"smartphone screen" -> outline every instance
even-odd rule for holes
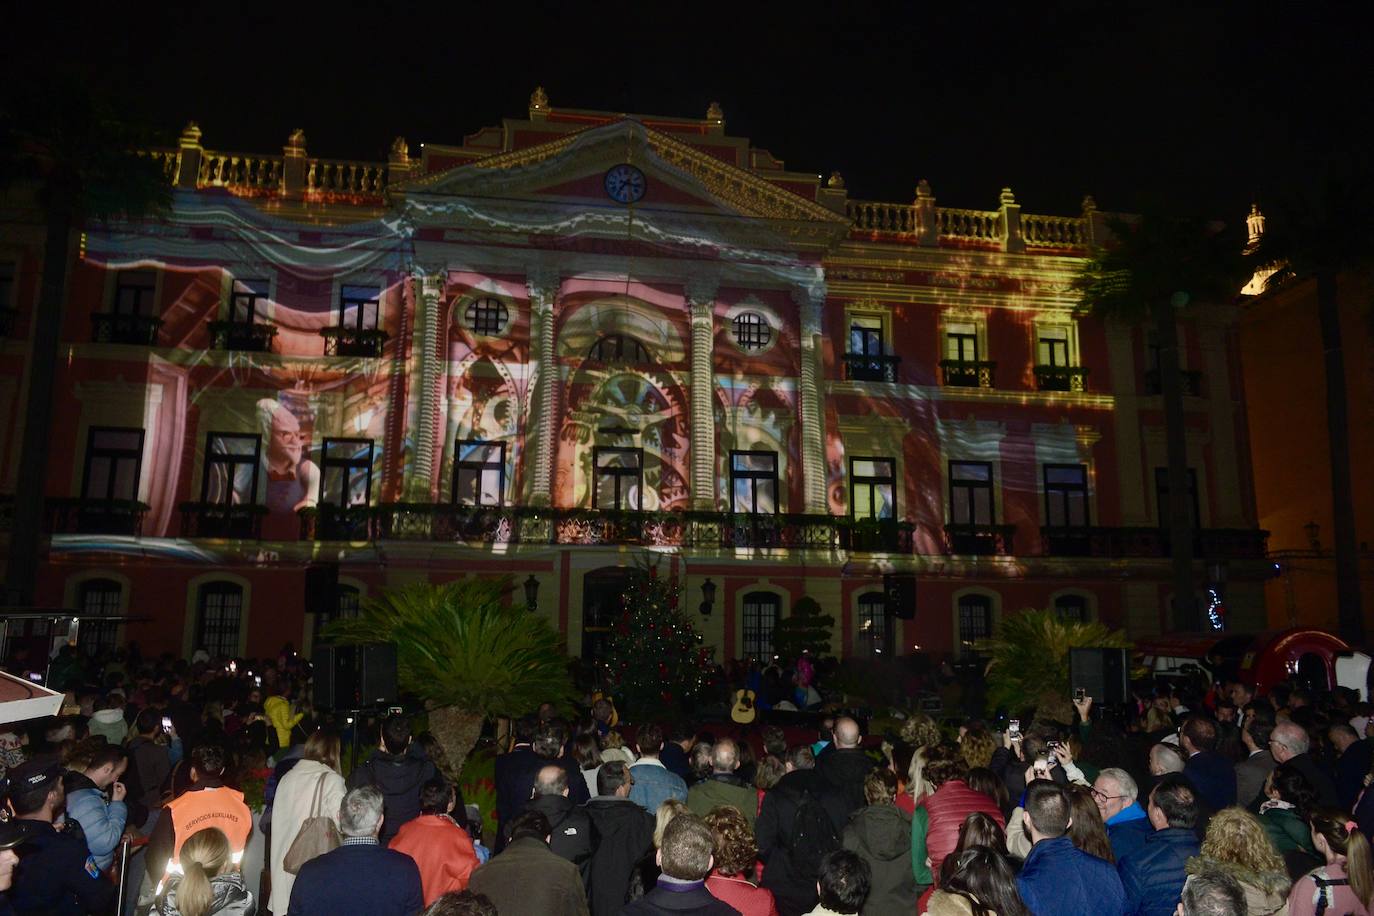
[[[1075,700],[1081,701],[1086,698],[1086,692],[1085,688],[1078,688],[1075,692]]]
[[[162,719],[162,729],[166,732],[170,732],[172,725],[172,721],[170,717],[164,716]]]
[[[1020,726],[1019,719],[1010,719],[1008,727],[1008,735],[1012,738],[1020,738]]]
[[[42,683],[43,679],[43,674],[36,672],[31,672],[28,676],[31,681],[35,683]]]

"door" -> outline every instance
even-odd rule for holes
[[[603,658],[605,646],[612,628],[624,612],[623,600],[637,571],[627,567],[607,567],[586,573],[583,584],[582,657],[586,662],[595,663]]]

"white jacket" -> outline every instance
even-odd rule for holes
[[[342,776],[322,763],[302,759],[284,776],[278,785],[272,808],[270,853],[271,884],[270,909],[273,914],[286,914],[295,877],[283,868],[283,860],[304,821],[311,816],[311,807],[320,779],[325,781],[318,813],[331,817],[337,825],[340,806],[346,790]]]

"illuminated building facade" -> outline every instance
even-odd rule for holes
[[[924,181],[910,203],[851,201],[840,178],[795,172],[748,140],[728,135],[716,105],[700,120],[553,109],[536,91],[527,116],[473,134],[460,146],[425,145],[417,157],[398,139],[386,164],[314,159],[298,131],[278,156],[207,150],[193,124],[161,159],[176,190],[173,211],[163,220],[90,230],[71,269],[48,483],[52,539],[39,575],[39,604],[133,613],[151,618],[90,636],[189,654],[195,647],[252,655],[310,645],[317,622],[391,583],[506,574],[566,636],[569,652],[592,658],[637,556],[654,550],[682,576],[690,608],[714,598],[697,622],[722,659],[769,652],[772,625],[806,595],[835,616],[837,654],[960,653],[1005,614],[1040,606],[1147,635],[1165,626],[1170,576],[1157,487],[1165,466],[1162,404],[1147,334],[1075,315],[1071,278],[1106,223],[1089,199],[1076,217],[1024,214],[1008,189],[994,211],[941,208]],[[1224,562],[1232,626],[1263,624],[1264,539],[1255,521],[1233,313],[1224,308],[1182,328],[1200,572]],[[17,430],[40,252],[17,234],[0,249],[9,331],[0,383],[0,420]],[[0,491],[16,486],[18,436],[0,453]]]

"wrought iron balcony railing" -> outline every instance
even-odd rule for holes
[[[268,352],[278,331],[275,326],[259,322],[217,321],[209,323],[208,327],[211,337],[211,341],[213,349],[254,352]]]
[[[1202,376],[1200,371],[1192,370],[1180,370],[1180,377],[1181,385],[1184,396],[1200,396],[1202,388]],[[1162,380],[1160,371],[1155,369],[1145,371],[1145,391],[1147,395],[1162,395]]]
[[[849,380],[862,381],[895,382],[897,378],[897,368],[901,358],[894,355],[871,355],[847,353],[843,355],[845,371],[845,378]]]
[[[144,346],[152,346],[156,344],[158,331],[162,323],[160,318],[149,316],[129,314],[99,313],[92,315],[92,340],[96,343],[114,343]]]
[[[1085,390],[1086,377],[1089,371],[1085,368],[1043,365],[1036,365],[1033,370],[1039,391],[1081,392]]]
[[[1110,558],[1162,558],[1170,556],[1170,540],[1168,529],[1156,527],[1060,527],[1046,526],[1041,529],[1043,550],[1046,555]],[[1267,531],[1256,529],[1195,529],[1193,551],[1195,556],[1202,559],[1263,559],[1266,555]]]
[[[946,524],[944,528],[946,551],[951,554],[978,555],[1013,555],[1015,526],[1008,524]]]
[[[6,308],[0,307],[0,338],[7,338],[13,335],[17,319],[17,310],[10,308]]]
[[[147,504],[134,500],[121,500],[74,498],[49,498],[47,502],[50,530],[53,534],[99,534],[137,536],[141,534],[144,517],[149,508]]]
[[[247,505],[199,502],[186,502],[178,506],[182,516],[181,533],[183,537],[196,538],[259,539],[261,535],[262,518],[267,514],[267,507],[260,505]]]
[[[947,359],[940,362],[943,384],[950,387],[994,388],[995,361],[951,360]]]
[[[328,356],[380,357],[389,336],[385,331],[374,329],[363,329],[341,326],[322,328],[319,333],[324,339],[324,353]]]

